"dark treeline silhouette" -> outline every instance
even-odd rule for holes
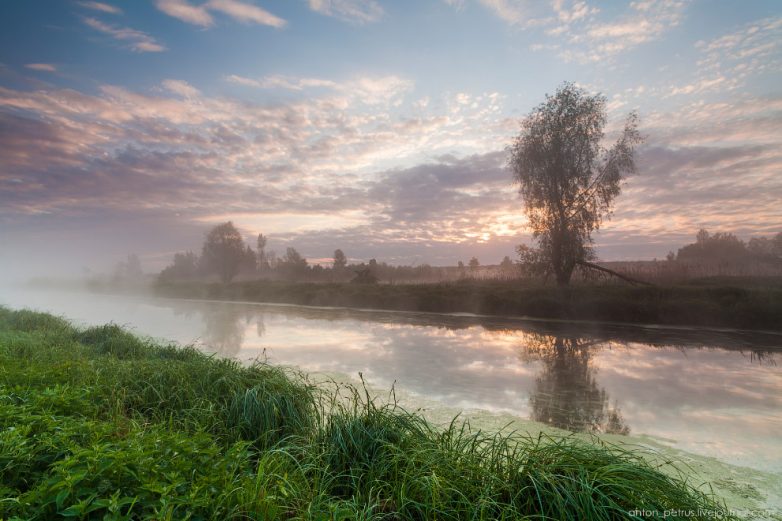
[[[706,229],[701,229],[696,236],[696,242],[679,249],[675,259],[681,261],[693,261],[711,263],[730,262],[743,263],[755,261],[782,262],[782,231],[770,238],[763,237],[751,239],[746,243],[730,233],[719,233],[710,234]],[[673,256],[669,253],[668,260],[674,260]]]
[[[659,283],[676,283],[694,279],[721,277],[730,277],[734,284],[740,278],[748,283],[757,278],[763,284],[768,283],[767,277],[782,277],[782,231],[770,237],[754,237],[745,242],[731,233],[722,232],[710,233],[702,228],[695,237],[695,242],[685,245],[676,252],[670,251],[664,260],[603,263],[614,269],[638,278]]]

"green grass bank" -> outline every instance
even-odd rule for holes
[[[640,513],[656,512],[668,519],[730,519],[718,499],[704,494],[684,477],[671,477],[639,454],[597,442],[589,443],[570,437],[499,435],[472,430],[456,420],[446,428],[435,428],[421,417],[392,405],[378,405],[362,390],[311,385],[303,375],[262,363],[244,367],[234,361],[210,357],[194,349],[160,344],[139,338],[114,325],[82,329],[52,315],[0,308],[0,520],[96,519],[213,520],[309,519],[314,520],[435,520],[556,519],[601,520],[654,519]]]
[[[782,281],[778,279],[734,279],[722,278],[696,281],[689,284],[672,286],[636,286],[601,284],[582,284],[564,288],[526,284],[515,281],[465,281],[424,284],[393,284],[301,283],[259,280],[225,284],[192,282],[160,283],[155,286],[159,296],[218,299],[304,305],[367,308],[389,310],[448,313],[457,312],[504,316],[524,316],[539,318],[769,330],[782,330]]]

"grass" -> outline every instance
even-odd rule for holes
[[[193,298],[208,298],[320,306],[336,306],[426,312],[464,312],[490,315],[676,325],[782,330],[782,281],[772,278],[761,280],[720,278],[695,280],[687,284],[667,286],[637,287],[607,284],[579,284],[566,288],[558,288],[514,281],[464,281],[426,284],[393,284],[366,285],[343,283],[298,283],[260,280],[230,283],[226,285],[191,282],[157,284],[157,292],[167,296]]]
[[[202,354],[196,350],[145,341],[114,325],[81,329],[51,315],[0,308],[0,519],[275,520],[279,519],[346,520],[557,519],[610,520],[633,519],[632,510],[724,512],[717,499],[702,493],[683,478],[673,478],[647,462],[641,454],[598,443],[590,444],[573,439],[491,434],[473,430],[456,420],[443,430],[392,404],[378,404],[359,390],[347,386],[336,390],[310,385],[303,375],[258,362],[248,367]]]

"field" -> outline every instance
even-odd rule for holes
[[[337,306],[394,310],[449,313],[460,312],[504,316],[524,316],[540,318],[731,328],[777,330],[782,328],[782,278],[723,278],[695,279],[685,284],[645,286],[632,286],[624,284],[584,283],[561,288],[513,280],[465,280],[453,282],[413,284],[304,283],[260,280],[235,282],[228,284],[194,282],[160,283],[155,288],[158,294],[171,297],[220,299],[320,306]]]
[[[48,314],[0,309],[0,518],[5,519],[363,519],[597,519],[606,520],[633,519],[632,510],[697,512],[686,519],[725,519],[718,499],[701,493],[682,477],[671,477],[670,468],[653,467],[643,455],[598,442],[589,443],[570,437],[499,435],[475,431],[456,420],[443,430],[391,403],[378,404],[364,390],[340,385],[311,385],[304,375],[262,363],[242,367],[235,361],[212,358],[194,349],[158,344],[134,336],[114,325],[81,329]]]

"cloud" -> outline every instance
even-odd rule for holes
[[[77,4],[83,7],[94,10],[109,14],[121,14],[123,13],[122,9],[112,5],[106,3],[94,1],[81,1]]]
[[[505,157],[503,153],[493,152],[485,155],[476,155],[461,159],[446,155],[437,162],[422,164],[411,168],[390,170],[378,175],[379,179],[368,189],[370,198],[385,205],[383,215],[403,227],[409,224],[426,225],[426,221],[437,220],[462,212],[464,208],[481,206],[464,204],[465,200],[485,197],[509,187],[510,174],[503,169]]]
[[[610,225],[601,233],[607,240],[621,243],[627,237],[654,237],[657,242],[668,241],[669,249],[674,249],[693,236],[696,229],[705,228],[716,231],[731,231],[745,237],[752,235],[768,235],[777,232],[782,221],[782,212],[775,203],[782,195],[782,182],[775,174],[782,166],[782,156],[774,146],[753,145],[676,147],[669,145],[656,144],[643,149],[638,162],[640,174],[629,181]],[[660,248],[658,256],[662,256],[664,248]]]
[[[156,0],[156,7],[163,12],[184,22],[203,27],[209,27],[214,24],[214,20],[210,12],[219,12],[227,15],[241,22],[270,26],[278,28],[286,26],[287,21],[250,2],[244,2],[237,0],[210,0],[203,4],[198,6],[193,5],[186,0]]]
[[[132,50],[138,52],[161,52],[167,50],[164,46],[155,41],[155,39],[145,33],[134,29],[118,27],[104,23],[99,20],[92,17],[85,17],[83,20],[85,24],[95,30],[108,35],[116,40],[128,42],[128,47]]]
[[[377,77],[360,77],[340,82],[317,78],[306,78],[278,75],[269,76],[258,79],[248,78],[236,75],[228,75],[225,79],[229,82],[249,87],[268,89],[278,89],[294,91],[303,91],[309,89],[326,89],[349,97],[361,103],[368,104],[387,103],[411,91],[414,85],[412,81],[394,75]]]
[[[56,72],[57,70],[56,66],[46,63],[32,63],[24,65],[25,67],[33,70],[44,72]]]
[[[518,237],[524,233],[524,219],[516,207],[516,193],[510,181],[510,174],[504,169],[505,157],[504,151],[463,157],[443,156],[436,161],[404,169],[389,170],[378,175],[377,180],[367,186],[367,197],[376,207],[372,226],[387,240],[416,243],[423,247],[426,243],[468,243],[485,242],[498,237]]]
[[[256,79],[248,78],[236,75],[228,75],[225,79],[229,82],[250,87],[266,89],[273,89],[277,88],[286,90],[301,91],[308,88],[328,88],[333,89],[339,85],[334,81],[315,78],[302,78],[279,75],[274,75]]]
[[[462,10],[465,6],[466,0],[443,0],[446,4],[458,10]]]
[[[571,24],[572,20],[549,31],[553,35],[563,35],[567,41],[559,55],[567,61],[577,61],[581,63],[597,62],[609,59],[618,54],[625,52],[642,44],[657,40],[665,33],[682,22],[688,2],[684,0],[644,0],[631,3],[628,11],[617,20],[608,22],[592,21],[582,24]]]
[[[702,57],[698,60],[694,76],[689,82],[670,86],[667,95],[672,96],[732,91],[746,84],[749,80],[765,74],[778,73],[782,68],[782,17],[772,17],[746,24],[739,29],[712,40],[696,42],[695,47],[702,53]]]
[[[782,34],[782,17],[772,17],[750,23],[738,30],[708,42],[702,41],[696,42],[696,47],[707,53],[717,53],[726,54],[733,59],[744,59],[750,57],[764,57],[777,53],[781,45],[779,39]]]
[[[480,0],[482,4],[491,10],[497,16],[507,23],[515,25],[519,25],[531,18],[530,9],[531,11],[531,3],[526,0]]]
[[[324,257],[343,245],[352,257],[445,263],[476,254],[494,260],[513,253],[513,245],[528,239],[521,203],[504,166],[502,147],[518,129],[517,122],[504,116],[501,95],[460,93],[439,96],[423,106],[411,93],[412,83],[399,77],[355,77],[343,81],[282,76],[251,80],[300,93],[269,104],[208,95],[183,80],[169,79],[148,93],[102,84],[93,95],[65,88],[24,91],[0,87],[0,222],[7,228],[39,218],[65,223],[122,215],[171,228],[172,250],[198,247],[175,237],[175,223],[204,227],[217,220],[232,218],[249,233],[271,232],[277,244],[294,245],[309,256]],[[731,103],[692,103],[670,110],[643,114],[643,129],[650,141],[639,157],[639,175],[631,178],[617,204],[615,216],[598,235],[599,252],[606,258],[633,256],[633,251],[659,257],[681,245],[700,226],[745,234],[767,234],[781,223],[782,163],[782,98],[776,96]]]
[[[630,3],[623,14],[612,20],[600,19],[601,10],[582,0],[551,0],[547,3],[528,0],[477,0],[507,24],[527,29],[538,28],[554,42],[536,42],[529,47],[536,51],[547,50],[556,52],[562,60],[586,63],[605,61],[645,43],[660,39],[663,34],[681,23],[689,0],[639,0]],[[455,7],[461,4],[452,3]]]
[[[565,24],[569,24],[584,19],[586,19],[599,13],[599,9],[595,7],[590,7],[585,1],[581,1],[553,0],[552,7],[556,14],[558,21]]]
[[[314,187],[328,179],[345,181],[345,174],[386,158],[407,156],[416,150],[422,139],[448,123],[436,117],[394,120],[378,106],[352,114],[344,111],[350,102],[344,93],[292,102],[285,105],[253,105],[231,100],[204,97],[194,86],[180,80],[164,80],[162,87],[175,97],[144,95],[111,85],[101,86],[99,95],[88,95],[65,89],[26,93],[0,88],[0,108],[9,119],[3,139],[8,146],[4,159],[4,176],[22,176],[31,199],[17,198],[14,207],[26,213],[81,210],[91,205],[125,204],[123,195],[116,199],[114,194],[127,193],[131,186],[103,193],[101,186],[130,182],[136,190],[153,191],[144,199],[148,205],[173,204],[205,210],[247,210],[273,195],[300,193],[307,207],[331,208],[332,198],[339,196]],[[236,195],[228,206],[191,198],[200,191],[211,201],[222,189]],[[386,96],[375,80],[355,80],[369,95]],[[269,200],[263,207],[271,209],[285,207],[291,195]],[[169,192],[175,185],[183,189],[192,184],[195,189],[176,194]],[[30,129],[25,133],[13,134],[13,127]],[[86,170],[98,177],[92,180],[82,173]],[[64,184],[50,185],[62,178]]]
[[[777,173],[782,170],[782,97],[751,98],[735,103],[711,103],[695,102],[679,107],[675,110],[647,113],[642,120],[644,132],[648,137],[648,143],[640,152],[638,160],[638,175],[631,178],[617,204],[617,210],[611,222],[600,234],[602,242],[615,245],[604,250],[614,256],[631,242],[642,243],[652,238],[658,259],[669,249],[674,250],[686,242],[691,242],[695,230],[703,227],[715,231],[730,231],[744,238],[777,233],[782,219],[782,210],[776,202],[782,197],[782,179]]]
[[[162,82],[162,86],[169,91],[182,97],[190,99],[196,98],[200,95],[200,91],[185,81],[168,79]]]
[[[417,117],[391,115],[397,94],[408,88],[408,81],[357,77],[304,99],[268,105],[208,97],[183,80],[165,80],[153,96],[103,84],[95,96],[65,89],[26,92],[0,88],[0,153],[5,161],[0,177],[0,221],[49,215],[72,220],[109,212],[144,216],[174,213],[187,220],[205,223],[233,214],[239,223],[262,232],[274,227],[279,240],[289,240],[308,229],[367,227],[368,234],[375,223],[392,222],[404,215],[411,228],[386,226],[382,234],[398,244],[438,234],[437,220],[457,212],[463,202],[489,201],[486,194],[473,197],[467,190],[465,169],[453,156],[443,156],[433,164],[409,171],[393,170],[375,173],[384,166],[416,162],[415,156],[449,150],[470,150],[497,141],[497,131],[486,126],[498,98],[494,95],[463,97],[455,118],[416,110]],[[404,185],[420,174],[422,184],[412,191],[421,197],[428,192],[434,197],[439,178],[442,205],[427,205],[440,210],[440,218],[430,214],[431,230],[427,231],[415,220],[424,218],[426,200],[409,198]],[[473,158],[469,164],[488,169],[497,162]],[[444,228],[454,234],[458,218],[449,216]],[[287,230],[277,223],[289,222],[295,214],[298,223]],[[354,104],[354,95],[369,99],[373,104]],[[476,241],[485,230],[472,229],[473,237],[464,240]],[[467,220],[488,223],[486,216]],[[455,203],[446,213],[446,200]]]
[[[384,15],[384,11],[380,4],[375,0],[308,0],[310,9],[321,14],[337,18],[351,23],[360,24],[375,22],[379,20]]]
[[[278,28],[282,27],[286,25],[286,21],[270,13],[264,9],[250,3],[241,2],[237,0],[209,0],[206,5],[207,8],[224,13],[241,22],[252,22],[262,25],[266,25]]]
[[[168,15],[186,23],[206,27],[213,25],[214,21],[212,17],[204,6],[195,6],[191,4],[186,0],[156,0],[155,4],[158,9]]]
[[[508,24],[526,28],[542,26],[550,26],[557,23],[569,23],[584,19],[598,13],[599,9],[589,6],[584,0],[551,0],[547,2],[528,0],[477,0],[496,16]],[[466,0],[443,0],[449,5],[459,10],[464,8]]]

